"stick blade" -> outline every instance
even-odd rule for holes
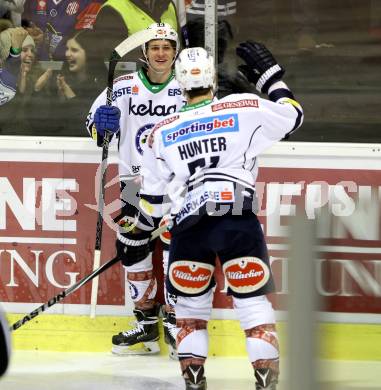
[[[120,43],[114,50],[121,58],[129,52],[149,41],[154,39],[155,35],[154,31],[150,29],[144,29],[133,34]]]

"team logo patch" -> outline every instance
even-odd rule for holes
[[[238,118],[237,114],[227,114],[225,115],[217,115],[215,116],[202,118],[198,121],[190,121],[184,122],[173,128],[162,131],[162,135],[164,146],[169,146],[179,142],[185,141],[193,138],[211,134],[215,135],[216,134],[230,132],[239,132]]]
[[[160,236],[161,241],[169,245],[171,240],[171,233],[167,230],[168,231],[164,231]],[[172,221],[168,222],[168,218],[164,217],[162,217],[164,218],[160,221],[159,226],[160,227],[167,225]]]
[[[45,0],[39,0],[37,3],[37,13],[39,13],[46,12],[47,4]]]
[[[170,266],[168,274],[172,285],[179,291],[189,294],[196,294],[205,291],[209,285],[214,271],[214,266],[209,264],[186,260],[174,261]]]
[[[129,282],[129,287],[131,299],[133,300],[137,299],[138,295],[138,290],[137,288],[133,283]]]
[[[167,303],[172,306],[175,306],[177,302],[177,297],[176,295],[167,293],[166,296]]]
[[[239,293],[250,293],[259,289],[265,285],[269,279],[270,275],[270,271],[268,267],[261,259],[254,257],[244,257],[231,260],[223,264],[223,269],[228,285],[232,291]]]
[[[149,123],[140,128],[137,132],[135,139],[135,145],[140,155],[143,155],[143,149],[145,148],[145,144],[147,143],[151,130],[154,126],[154,124],[153,123]]]

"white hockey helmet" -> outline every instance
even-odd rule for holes
[[[153,23],[146,29],[154,31],[153,32],[153,38],[150,40],[159,40],[159,39],[172,41],[175,42],[176,47],[175,58],[177,57],[178,52],[180,48],[180,44],[177,32],[167,23]],[[147,59],[146,51],[148,42],[147,42],[142,45],[142,50],[145,58]]]
[[[203,47],[195,47],[182,50],[177,59],[175,65],[175,76],[180,85],[183,90],[188,91],[193,89],[206,88],[215,88],[215,69],[214,60]]]

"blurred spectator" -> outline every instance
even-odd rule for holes
[[[36,59],[36,51],[35,53],[36,46],[34,40],[29,34],[25,39],[22,45],[20,74],[19,74],[17,90],[20,95],[29,96],[34,92],[37,81],[43,72]],[[42,90],[42,87],[38,88]]]
[[[79,31],[85,29],[91,29],[94,23],[97,14],[104,0],[49,0],[31,1],[26,1],[23,18],[29,21],[31,27],[38,27],[43,34],[43,39],[41,45],[36,41],[38,48],[38,57],[42,60],[64,60],[66,48],[66,41],[75,31]]]
[[[205,29],[204,25],[205,19],[205,0],[191,0],[193,1],[188,1],[189,3],[186,8],[186,14],[187,26],[190,22],[191,26],[190,29],[195,32],[196,31],[192,28],[193,22],[197,23],[200,29],[199,34],[205,34]],[[236,15],[237,13],[237,2],[229,0],[217,0],[217,14],[219,23],[223,21],[225,21],[229,27],[230,32],[232,33],[232,29],[231,16]],[[234,26],[235,31],[239,26]],[[220,31],[221,25],[219,24],[219,33]],[[193,39],[189,38],[190,42]]]
[[[10,28],[5,30],[0,33],[0,106],[6,103],[14,97],[16,92],[17,77],[20,67],[20,58],[22,43],[28,34],[27,31],[20,27],[15,28]]]
[[[228,64],[224,62],[226,51],[233,38],[232,30],[230,24],[227,20],[223,19],[218,21],[217,35],[218,37],[217,43],[218,47],[217,64],[218,73],[217,78],[218,82],[217,93],[218,98],[221,98],[229,94],[247,92],[252,93],[256,90],[238,70],[231,58],[229,59]],[[187,26],[189,38],[190,47],[203,47],[205,38],[204,35],[204,18],[199,16],[194,18],[187,22]]]
[[[65,60],[62,69],[56,77],[55,80],[58,99],[55,99],[54,118],[63,125],[58,129],[63,135],[80,136],[88,136],[87,132],[84,125],[88,109],[94,99],[106,86],[106,79],[102,75],[97,75],[88,67],[87,56],[84,45],[88,31],[81,31],[68,39],[66,43]],[[70,121],[65,120],[69,117]]]
[[[236,14],[237,10],[237,1],[227,0],[217,0],[217,12],[219,18],[225,18],[232,15]],[[187,8],[187,20],[191,20],[205,15],[205,0],[192,0]]]
[[[24,6],[25,0],[2,0],[0,3],[0,18],[3,18],[5,16],[11,20],[14,27],[20,27],[21,25],[21,15],[24,9]]]
[[[12,28],[13,26],[13,22],[12,24],[11,20],[2,18],[0,20],[0,32],[1,32],[9,28]]]
[[[27,30],[29,34],[33,39],[36,46],[36,51],[41,47],[43,43],[44,37],[43,31],[32,22],[26,19],[22,19],[22,27],[23,27]]]
[[[92,32],[86,45],[90,62],[92,67],[100,69],[104,68],[104,62],[109,60],[110,55],[113,49],[124,39],[138,31],[145,29],[155,22],[165,22],[169,24],[177,31],[179,25],[176,7],[172,0],[107,0],[98,14]],[[131,69],[133,71],[141,56],[140,48],[128,54],[128,61],[133,63]]]

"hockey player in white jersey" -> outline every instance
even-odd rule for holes
[[[122,216],[134,216],[138,205],[138,192],[140,185],[139,177],[142,158],[148,136],[154,125],[167,115],[175,113],[183,106],[184,102],[178,82],[174,78],[173,65],[179,49],[178,34],[166,23],[156,23],[148,27],[156,32],[155,38],[144,45],[142,49],[147,66],[137,72],[119,77],[114,81],[112,107],[105,105],[106,91],[99,95],[91,107],[87,122],[88,131],[96,138],[99,146],[103,144],[103,137],[106,130],[117,134],[119,145],[119,173],[122,191]],[[159,353],[158,315],[159,307],[154,300],[158,288],[152,270],[152,250],[142,253],[136,253],[133,259],[124,256],[126,242],[122,234],[118,232],[117,251],[126,270],[132,299],[135,306],[134,314],[137,320],[137,327],[120,333],[112,338],[112,351],[117,354],[144,353]],[[175,323],[174,312],[167,303],[164,312],[164,327],[165,339],[170,348],[170,356],[174,357],[176,343],[174,335]],[[164,249],[163,258],[165,271],[168,252]],[[163,247],[167,246],[167,238],[163,237]]]
[[[208,352],[207,323],[211,315],[213,294],[215,261],[218,255],[228,286],[228,294],[232,295],[235,311],[246,336],[247,353],[254,370],[257,390],[275,390],[279,373],[279,349],[273,308],[266,295],[275,289],[263,232],[256,215],[255,186],[258,171],[257,156],[267,148],[296,130],[301,125],[303,118],[302,108],[282,79],[284,71],[264,45],[254,42],[244,42],[238,48],[236,53],[246,61],[243,71],[259,92],[267,94],[270,99],[264,99],[255,94],[232,94],[218,101],[213,100],[215,71],[212,59],[203,48],[184,49],[180,54],[175,65],[176,76],[189,102],[179,113],[166,118],[153,129],[149,139],[149,147],[144,155],[142,168],[141,209],[137,226],[129,235],[130,245],[139,245],[141,250],[148,245],[149,232],[164,214],[170,213],[172,219],[169,267],[166,282],[168,291],[178,296],[175,308],[179,332],[177,336],[177,351],[187,390],[203,390],[207,388],[204,365]],[[150,217],[152,225],[146,224]]]

